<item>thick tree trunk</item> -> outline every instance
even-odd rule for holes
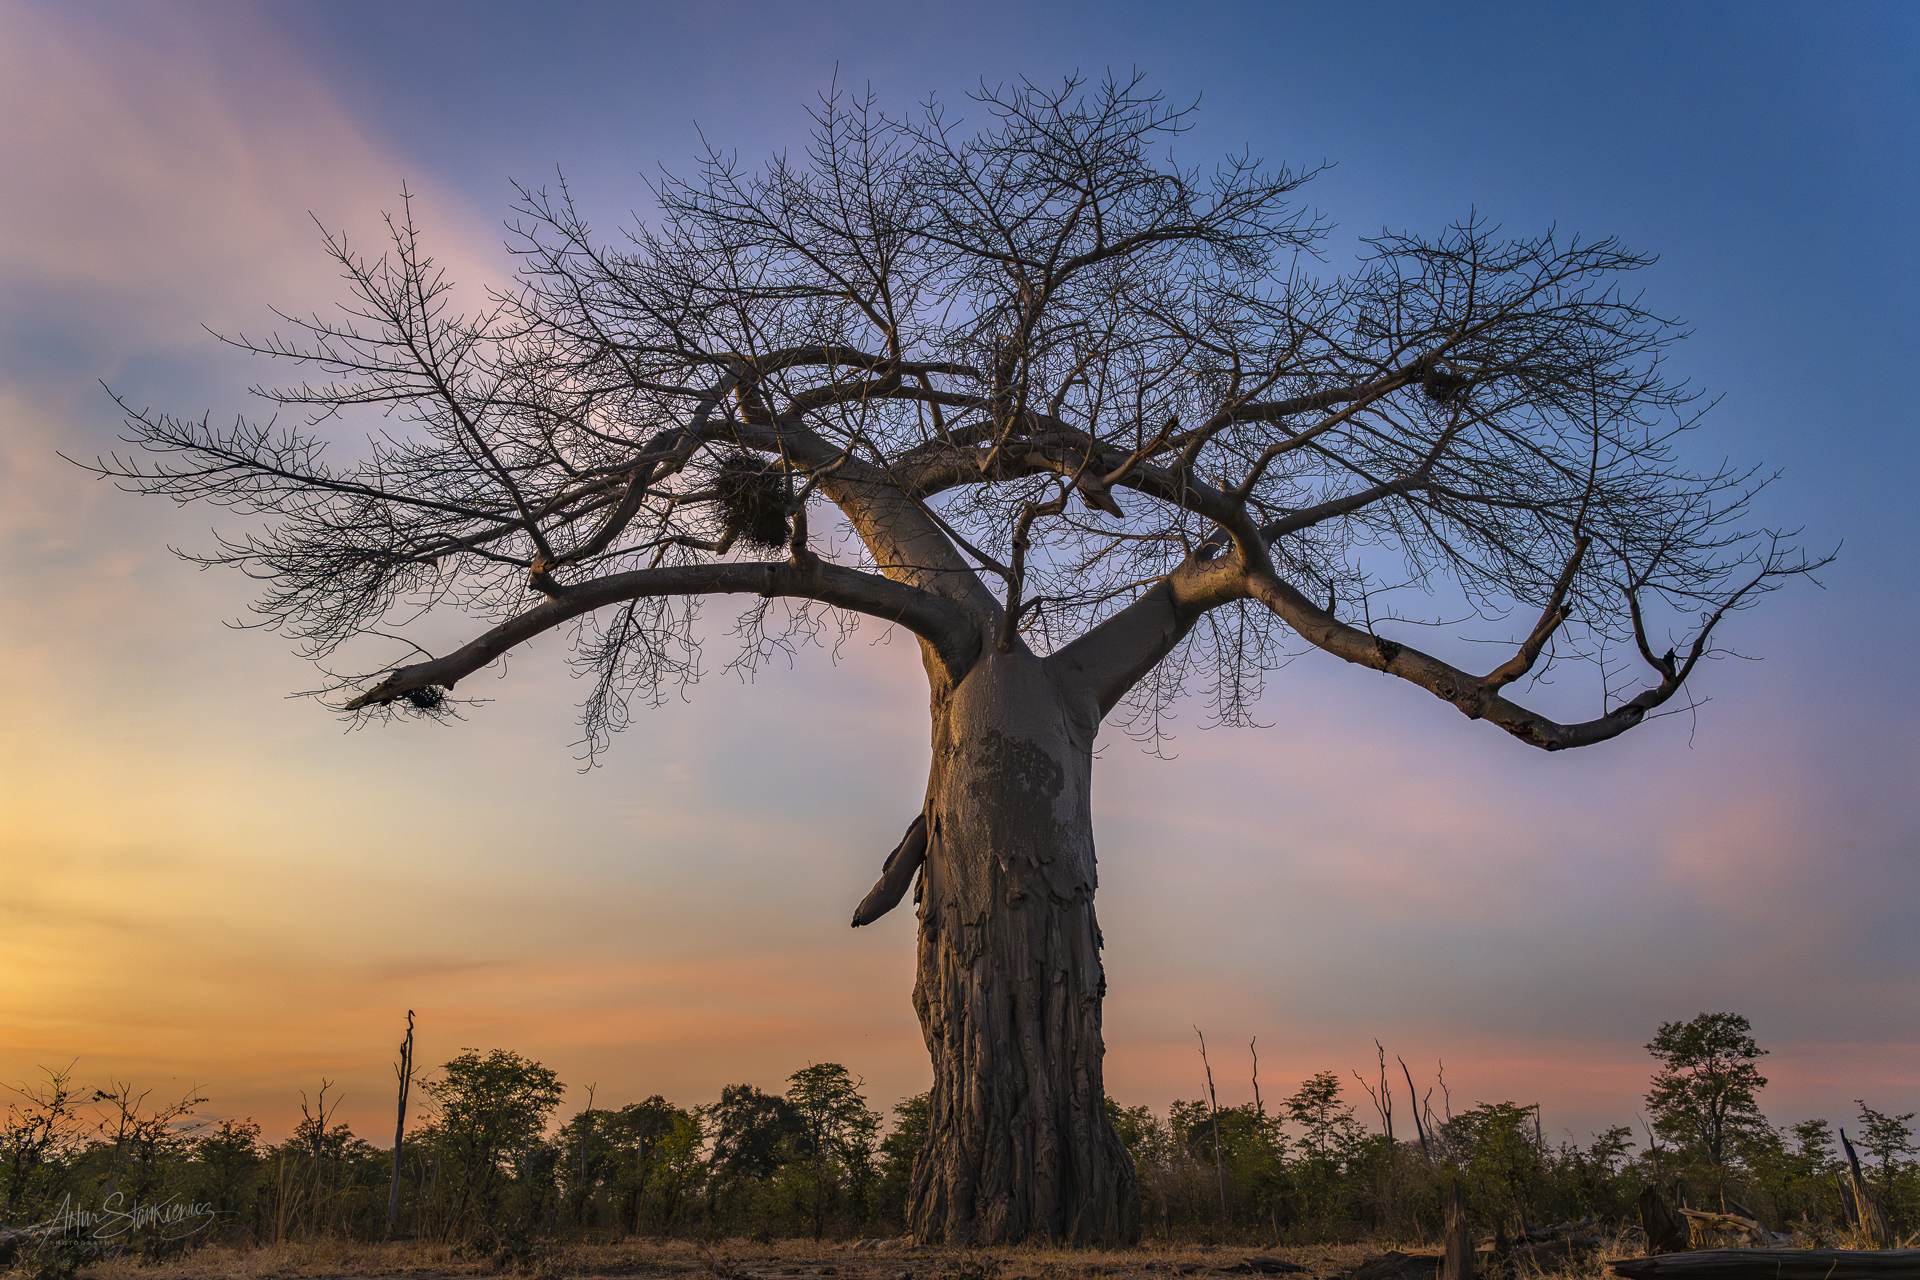
[[[982,1245],[1037,1238],[1082,1243],[1132,1243],[1139,1235],[1139,1203],[1131,1163],[1106,1114],[1102,1068],[1100,935],[1092,908],[1096,881],[1089,798],[1091,751],[1101,712],[1088,695],[1074,697],[1056,685],[1045,663],[1023,650],[983,655],[954,690],[934,705],[933,762],[927,801],[928,848],[919,897],[920,934],[915,1002],[934,1067],[929,1136],[915,1167],[909,1207],[911,1233],[922,1242]]]

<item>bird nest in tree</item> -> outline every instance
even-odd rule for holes
[[[1428,398],[1437,403],[1446,403],[1452,400],[1470,384],[1468,378],[1437,369],[1431,369],[1421,381],[1422,388]]]
[[[444,708],[448,690],[438,685],[429,685],[409,690],[402,695],[415,709],[425,712],[435,712]]]
[[[779,472],[767,470],[760,460],[748,454],[733,454],[721,460],[715,480],[719,505],[726,528],[733,532],[736,541],[751,549],[774,550],[785,546],[789,538],[789,498],[786,480]]]

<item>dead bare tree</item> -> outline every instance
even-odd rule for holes
[[[1213,1132],[1213,1151],[1219,1190],[1222,1224],[1230,1222],[1224,1175],[1223,1151],[1216,1095],[1203,1035],[1196,1026],[1195,1030],[1200,1044],[1200,1053],[1207,1083],[1209,1111]]]
[[[918,636],[932,694],[933,763],[922,805],[855,923],[890,910],[919,875],[918,1011],[935,1064],[929,1135],[909,1193],[912,1233],[924,1241],[1132,1240],[1139,1228],[1131,1164],[1105,1118],[1090,778],[1094,737],[1107,717],[1156,742],[1168,701],[1192,689],[1221,724],[1241,725],[1292,643],[1398,679],[1549,752],[1609,740],[1662,712],[1716,652],[1725,619],[1813,565],[1776,532],[1746,528],[1755,472],[1689,469],[1678,447],[1700,406],[1661,366],[1677,330],[1620,283],[1649,261],[1608,238],[1506,237],[1476,216],[1432,236],[1380,234],[1346,275],[1314,275],[1325,232],[1294,199],[1314,171],[1266,170],[1243,156],[1206,173],[1157,159],[1188,117],[1130,81],[981,91],[969,126],[934,102],[903,117],[833,94],[815,111],[812,147],[751,170],[719,151],[655,188],[660,216],[610,249],[595,237],[565,190],[523,189],[513,226],[520,282],[462,314],[406,210],[377,259],[328,237],[353,297],[338,316],[287,316],[281,336],[232,342],[314,376],[258,393],[305,422],[216,425],[125,406],[132,439],[159,457],[97,459],[96,470],[148,494],[223,504],[266,525],[223,541],[201,562],[237,566],[265,582],[257,610],[321,663],[337,705],[358,714],[447,712],[455,686],[535,635],[571,627],[574,659],[596,679],[584,713],[589,754],[627,722],[632,698],[658,699],[700,674],[696,600],[742,598],[740,669],[864,616]],[[1408,635],[1439,590],[1506,658],[1486,669],[1422,651]],[[1598,714],[1564,723],[1515,699],[1523,682],[1577,659],[1597,670]],[[449,653],[390,647],[424,611],[460,610],[486,626]],[[329,462],[324,429],[356,412],[378,419],[353,461]]]
[[[1410,1071],[1402,1058],[1398,1058],[1409,1088],[1410,1105],[1423,1157],[1430,1165],[1432,1156],[1427,1137],[1427,1126],[1423,1119],[1423,1103],[1416,1090]],[[1430,1099],[1431,1090],[1428,1095]]]
[[[414,1011],[408,1009],[406,1034],[399,1048],[400,1059],[396,1066],[398,1082],[397,1114],[386,1228],[386,1239],[392,1239],[397,1229],[403,1145],[407,1105],[413,1073]]]
[[[1377,1088],[1356,1071],[1351,1072],[1370,1097],[1381,1120],[1384,1134],[1390,1144],[1394,1141],[1392,1118],[1392,1102],[1385,1065],[1383,1045],[1376,1039],[1376,1046],[1379,1057],[1379,1082]]]

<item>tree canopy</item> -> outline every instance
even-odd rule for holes
[[[1704,405],[1661,364],[1680,331],[1624,282],[1652,260],[1606,237],[1508,236],[1476,216],[1432,236],[1382,232],[1346,274],[1319,274],[1328,229],[1297,198],[1316,171],[1266,167],[1244,155],[1201,171],[1159,157],[1189,118],[1133,81],[982,89],[959,114],[935,102],[902,116],[836,93],[814,109],[812,146],[750,169],[722,151],[655,185],[659,217],[603,244],[562,187],[522,187],[510,233],[518,283],[463,311],[406,209],[377,258],[328,235],[351,297],[335,315],[286,313],[280,335],[228,340],[309,376],[255,392],[299,420],[214,424],[128,407],[132,440],[159,456],[98,463],[131,487],[267,519],[200,558],[241,567],[265,584],[257,609],[325,665],[339,706],[440,711],[453,684],[543,630],[572,626],[574,660],[597,679],[584,713],[590,743],[625,723],[631,696],[653,697],[702,671],[694,597],[745,595],[738,665],[866,614],[915,631],[940,677],[958,681],[985,645],[1057,652],[1079,639],[1106,708],[1127,699],[1134,731],[1152,736],[1169,697],[1202,690],[1219,722],[1246,723],[1264,680],[1296,639],[1405,679],[1536,746],[1555,749],[1611,738],[1666,703],[1714,649],[1719,620],[1810,564],[1775,533],[1746,524],[1755,471],[1689,469],[1677,444]],[[1408,601],[1439,585],[1509,656],[1477,675],[1404,643],[1433,605]],[[1509,701],[1507,686],[1570,657],[1595,660],[1605,677],[1597,716],[1566,725]],[[391,646],[422,613],[447,605],[494,625],[442,654]],[[332,460],[334,420],[375,415],[355,459]],[[827,529],[811,521],[821,498],[838,507]],[[1096,631],[1157,596],[1154,610]]]
[[[1756,1093],[1767,1083],[1753,1063],[1767,1052],[1756,1044],[1747,1018],[1733,1013],[1701,1013],[1688,1022],[1662,1022],[1654,1040],[1645,1047],[1663,1066],[1654,1076],[1646,1100],[1657,1133],[1686,1145],[1697,1145],[1713,1167],[1725,1166],[1730,1141],[1765,1128]]]

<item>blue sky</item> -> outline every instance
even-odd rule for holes
[[[883,1104],[927,1085],[911,1007],[911,920],[844,927],[924,782],[925,695],[909,643],[875,637],[744,686],[719,678],[638,724],[587,774],[569,752],[578,697],[551,642],[519,656],[469,723],[348,732],[294,692],[312,681],[281,639],[222,625],[245,614],[246,584],[171,560],[222,520],[115,493],[53,457],[111,449],[118,424],[98,382],[175,411],[241,412],[253,370],[200,331],[269,328],[268,307],[323,308],[335,298],[312,220],[370,235],[405,181],[455,278],[478,286],[511,270],[498,244],[510,183],[565,176],[604,232],[650,207],[645,176],[690,165],[704,138],[752,160],[804,140],[803,106],[835,81],[899,105],[1014,77],[1141,68],[1170,99],[1201,104],[1176,154],[1195,164],[1243,147],[1276,163],[1335,163],[1306,194],[1337,225],[1327,270],[1380,227],[1430,232],[1476,211],[1514,231],[1614,235],[1661,258],[1638,284],[1692,328],[1670,367],[1719,400],[1691,449],[1782,470],[1760,514],[1842,554],[1823,578],[1740,618],[1731,639],[1760,662],[1721,662],[1699,682],[1708,706],[1570,757],[1532,754],[1416,693],[1309,654],[1270,682],[1262,732],[1201,731],[1191,708],[1169,764],[1115,736],[1096,767],[1111,1092],[1158,1107],[1200,1088],[1191,1025],[1225,1046],[1257,1036],[1269,1080],[1367,1065],[1375,1036],[1428,1076],[1443,1057],[1456,1101],[1544,1101],[1549,1125],[1578,1135],[1636,1113],[1658,1021],[1732,1008],[1772,1047],[1764,1106],[1776,1120],[1920,1109],[1918,698],[1903,646],[1916,627],[1914,378],[1919,14],[1909,5],[839,5],[0,4],[0,428],[0,587],[14,606],[0,642],[9,924],[0,940],[0,1077],[79,1059],[81,1074],[200,1084],[221,1108],[286,1128],[301,1088],[343,1080],[349,1117],[374,1134],[402,1011],[422,1010],[423,1061],[499,1044],[542,1059],[605,1103],[660,1093],[693,1104],[739,1079],[770,1087],[808,1061],[845,1061]]]

